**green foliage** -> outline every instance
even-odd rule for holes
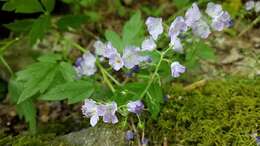
[[[153,83],[148,90],[147,95],[146,95],[144,100],[147,105],[148,109],[151,114],[151,118],[153,119],[157,119],[157,117],[160,111],[162,102],[163,102],[163,96],[161,87],[157,84]]]
[[[48,15],[42,15],[37,19],[36,19],[32,25],[32,27],[29,33],[30,43],[32,45],[36,43],[38,39],[39,40],[42,39],[50,27],[51,23],[51,17]]]
[[[207,44],[202,41],[194,41],[192,44],[192,46],[187,46],[190,47],[186,52],[185,57],[186,64],[188,68],[193,68],[198,66],[199,64],[198,62],[200,59],[205,60],[215,61],[216,57],[213,49],[207,45]]]
[[[69,27],[73,28],[77,28],[82,24],[86,22],[87,18],[87,16],[85,15],[74,15],[68,14],[70,15],[66,15],[62,17],[58,20],[57,24],[59,28],[60,29],[64,31],[68,29]]]
[[[32,27],[32,25],[34,21],[33,19],[25,19],[21,20],[15,20],[14,22],[7,24],[5,24],[3,25],[12,31],[15,32],[28,32]]]
[[[108,29],[105,33],[105,36],[107,40],[111,42],[113,46],[117,48],[118,51],[122,53],[124,48],[123,44],[120,37],[116,32],[109,30]]]
[[[62,58],[58,55],[48,55],[38,58],[39,62],[33,64],[28,67],[24,70],[21,71],[17,73],[17,81],[20,81],[24,83],[24,89],[21,94],[19,98],[18,103],[20,103],[32,97],[38,93],[39,93],[43,94],[51,85],[54,81],[54,77],[58,75],[62,76],[64,81],[71,81],[75,78],[76,74],[71,65],[67,63],[63,62],[57,62]],[[66,71],[66,73],[62,72]]]
[[[67,98],[68,98],[69,103],[75,103],[84,100],[84,99],[89,97],[93,94],[94,90],[94,88],[93,83],[92,83],[89,81],[82,81],[78,80],[80,81],[69,82],[64,84],[59,85],[52,89],[48,92],[40,97],[40,99],[45,100],[50,100],[54,101],[59,100],[63,100]]]
[[[18,82],[12,79],[12,80],[9,81],[9,95],[12,102],[13,103],[15,104],[16,110],[21,118],[24,117],[26,122],[30,123],[29,124],[30,131],[33,133],[36,133],[36,109],[32,101],[32,99],[27,100],[22,102],[18,104],[15,103],[17,103],[22,92],[24,88],[22,83],[20,82]]]
[[[9,11],[15,11],[17,13],[29,13],[42,12],[44,11],[42,7],[41,6],[40,2],[37,0],[9,0],[3,5],[2,10]]]
[[[227,146],[225,145],[242,146],[255,146],[255,139],[250,135],[260,129],[256,125],[260,123],[259,119],[260,115],[259,111],[260,103],[260,78],[254,79],[235,78],[233,77],[222,81],[218,80],[209,81],[209,83],[200,89],[188,92],[184,90],[182,86],[176,84],[172,86],[169,94],[172,98],[163,108],[158,119],[158,122],[154,123],[149,117],[146,125],[146,130],[148,131],[151,142],[155,142],[162,141],[163,137],[167,137],[168,143],[170,145],[190,145],[188,146],[203,145],[210,146],[214,145]]]
[[[56,0],[41,0],[42,3],[46,11],[50,13],[51,12],[53,11],[55,4]]]
[[[192,1],[188,0],[173,0],[173,2],[176,6],[176,7],[180,9],[185,7]]]

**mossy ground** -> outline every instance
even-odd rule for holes
[[[166,102],[165,102],[157,121],[151,120],[147,113],[146,120],[145,132],[150,141],[149,145],[161,145],[166,138],[168,145],[198,146],[256,146],[255,140],[251,135],[259,130],[260,120],[260,78],[249,79],[234,77],[228,77],[227,79],[219,80],[211,80],[204,86],[188,92],[184,90],[182,86],[175,83],[169,91],[168,91],[171,98]],[[58,135],[62,135],[71,131],[75,130],[75,122],[68,121],[68,122],[49,124],[40,127],[38,135],[34,136],[27,134],[21,134],[17,136],[8,136],[0,133],[0,145],[11,146],[40,146],[51,145],[68,146],[66,142],[55,140]],[[77,128],[84,127],[77,124]]]

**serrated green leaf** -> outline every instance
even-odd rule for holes
[[[19,104],[16,104],[23,90],[23,84],[12,79],[9,82],[9,96],[11,100],[11,102],[15,104],[16,110],[18,113],[20,117],[24,117],[26,121],[27,122],[29,123],[29,127],[31,132],[34,133],[36,133],[36,109],[31,99],[25,101]]]
[[[38,0],[9,0],[3,5],[2,10],[9,11],[15,11],[15,13],[31,13],[40,12],[44,12],[43,7],[42,9],[41,5]]]
[[[41,56],[38,58],[37,59],[38,61],[43,62],[47,62],[56,63],[57,61],[62,59],[62,56],[59,54],[48,54]]]
[[[151,118],[154,119],[156,119],[160,111],[160,108],[163,101],[163,96],[161,87],[157,84],[153,83],[150,87],[147,93],[147,94],[144,99],[145,99],[145,103],[147,104],[148,109],[151,114]]]
[[[55,4],[55,0],[41,0],[41,1],[45,8],[49,13],[53,11]]]
[[[118,52],[122,53],[124,48],[123,43],[119,35],[115,32],[110,30],[106,30],[105,35],[106,39],[112,43],[113,47],[115,47],[118,51]]]
[[[139,46],[144,37],[142,33],[143,31],[143,22],[141,18],[141,14],[140,11],[137,11],[125,24],[123,28],[123,37],[122,35],[124,47],[131,45],[137,45]]]
[[[30,42],[31,45],[35,44],[38,41],[36,40],[41,40],[44,36],[44,35],[48,30],[51,24],[51,19],[49,15],[42,15],[37,19],[36,19],[32,26],[32,28],[29,34]]]
[[[95,88],[94,87],[92,82],[86,81],[77,80],[77,81],[70,82],[63,84],[59,85],[52,89],[44,95],[40,97],[40,99],[45,100],[51,100],[49,101],[57,100],[61,100],[68,99],[69,101],[69,103],[73,103],[81,101],[89,97],[93,94]]]
[[[13,22],[8,24],[4,24],[4,26],[14,32],[26,32],[30,30],[34,21],[33,19],[24,19],[22,20],[16,20]]]
[[[48,88],[51,83],[52,82],[57,70],[57,64],[55,63],[43,62],[45,63],[38,63],[36,64],[41,66],[37,67],[35,65],[30,68],[19,73],[18,74],[18,80],[26,79],[24,85],[25,88],[24,89],[19,98],[18,103],[20,103],[33,96],[39,92],[42,93]],[[29,76],[32,75],[34,76]],[[20,74],[20,78],[19,76]]]
[[[75,28],[81,27],[79,26],[87,21],[87,16],[85,15],[66,15],[62,17],[58,20],[57,24],[59,29],[65,31],[70,27]]]
[[[59,69],[62,74],[62,75],[65,80],[71,82],[69,81],[74,81],[76,78],[76,72],[72,65],[66,62],[61,62],[59,66]]]

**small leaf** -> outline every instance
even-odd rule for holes
[[[33,23],[32,28],[29,34],[30,40],[30,44],[33,45],[38,41],[36,40],[41,40],[44,36],[44,35],[48,30],[51,24],[51,20],[49,15],[42,15]]]
[[[179,9],[183,8],[189,4],[190,0],[174,0],[174,3],[178,9]]]
[[[122,41],[120,37],[116,32],[109,30],[108,29],[105,33],[105,35],[106,39],[112,43],[113,47],[115,47],[118,51],[118,52],[122,53],[124,48],[122,47],[124,47]]]
[[[44,12],[43,7],[42,9],[41,5],[38,0],[9,0],[5,2],[2,8],[2,10],[9,11],[15,11],[15,13],[29,13]]]
[[[66,31],[69,27],[76,28],[81,27],[79,26],[87,21],[87,16],[83,15],[66,15],[62,17],[58,20],[57,24],[59,29],[63,30],[61,31]]]
[[[160,108],[163,101],[163,96],[161,88],[158,84],[153,83],[150,87],[148,91],[146,96],[145,97],[145,102],[147,105],[148,109],[151,114],[151,118],[154,119],[156,119],[160,111]]]
[[[24,19],[22,20],[16,20],[13,22],[8,24],[4,24],[4,26],[14,32],[25,32],[29,31],[32,27],[32,25],[34,21],[33,19]]]
[[[216,58],[214,51],[214,50],[205,43],[201,41],[197,43],[196,43],[194,47],[195,47],[196,50],[197,48],[196,54],[199,58],[207,60],[215,60]]]
[[[73,103],[81,101],[89,97],[93,94],[94,90],[94,87],[92,82],[86,81],[77,80],[77,81],[65,83],[66,84],[59,85],[52,89],[44,95],[40,97],[40,99],[45,100],[51,100],[49,101],[57,100],[61,100],[68,99],[69,101],[69,103]]]
[[[45,8],[49,13],[52,12],[55,6],[55,0],[41,0],[41,1]]]

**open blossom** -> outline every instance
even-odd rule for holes
[[[199,37],[205,39],[208,37],[211,32],[209,27],[207,23],[205,21],[201,20],[197,21],[192,25],[192,31],[194,35]]]
[[[220,4],[216,4],[212,2],[209,2],[207,5],[207,7],[205,11],[211,18],[215,18],[221,16],[223,12],[222,7]]]
[[[180,74],[185,72],[186,68],[178,62],[176,61],[172,63],[171,66],[171,70],[172,76],[176,78],[180,76]]]
[[[104,47],[103,55],[104,57],[109,58],[113,55],[117,54],[117,49],[113,47],[112,43],[110,42],[109,41],[106,45],[105,49]]]
[[[117,71],[121,69],[124,65],[123,59],[121,57],[119,53],[114,53],[116,54],[111,54],[109,58],[109,65],[111,65],[113,69]]]
[[[98,108],[98,106],[95,101],[94,101],[90,99],[86,99],[84,103],[84,104],[81,109],[84,116],[88,117],[89,119],[90,117],[90,123],[93,128],[97,123],[99,119]]]
[[[156,48],[156,44],[153,38],[151,37],[146,38],[144,41],[143,40],[141,47],[143,52],[144,51],[151,51],[155,49]]]
[[[185,22],[189,27],[193,25],[196,21],[200,20],[201,16],[201,14],[199,8],[196,3],[193,3],[191,8],[188,9],[185,14]]]
[[[96,65],[95,66],[96,59],[94,55],[89,52],[88,52],[83,55],[83,56],[78,58],[75,65],[75,69],[79,77],[83,76],[84,75],[89,76],[94,74],[97,70]]]
[[[124,63],[124,66],[129,69],[130,69],[137,65],[141,62],[143,61],[144,56],[141,56],[140,53],[140,48],[138,47],[133,46],[129,46],[125,48],[123,54],[122,58]]]
[[[136,114],[139,114],[143,111],[144,107],[143,103],[139,100],[135,101],[130,101],[127,105],[128,111]]]
[[[134,135],[133,131],[129,130],[128,130],[125,135],[126,140],[128,140],[129,141],[134,139]]]
[[[116,102],[110,102],[112,103],[108,103],[104,105],[100,105],[99,109],[98,107],[98,114],[99,112],[100,116],[103,116],[103,121],[106,123],[110,123],[114,124],[118,122],[118,119],[116,115],[117,107],[117,106]]]
[[[164,33],[163,32],[162,18],[148,17],[145,23],[147,26],[149,34],[153,37],[154,40],[157,40],[160,34]]]
[[[181,16],[177,16],[179,17],[176,17],[174,21],[171,23],[168,34],[170,38],[173,37],[178,36],[180,33],[185,32],[187,31],[188,27],[185,22],[184,18]]]
[[[172,46],[172,47],[174,51],[179,53],[183,53],[183,47],[181,43],[181,40],[177,37],[171,37],[170,46]]]
[[[248,1],[245,3],[245,9],[248,11],[252,10],[255,6],[255,2],[252,0]]]

